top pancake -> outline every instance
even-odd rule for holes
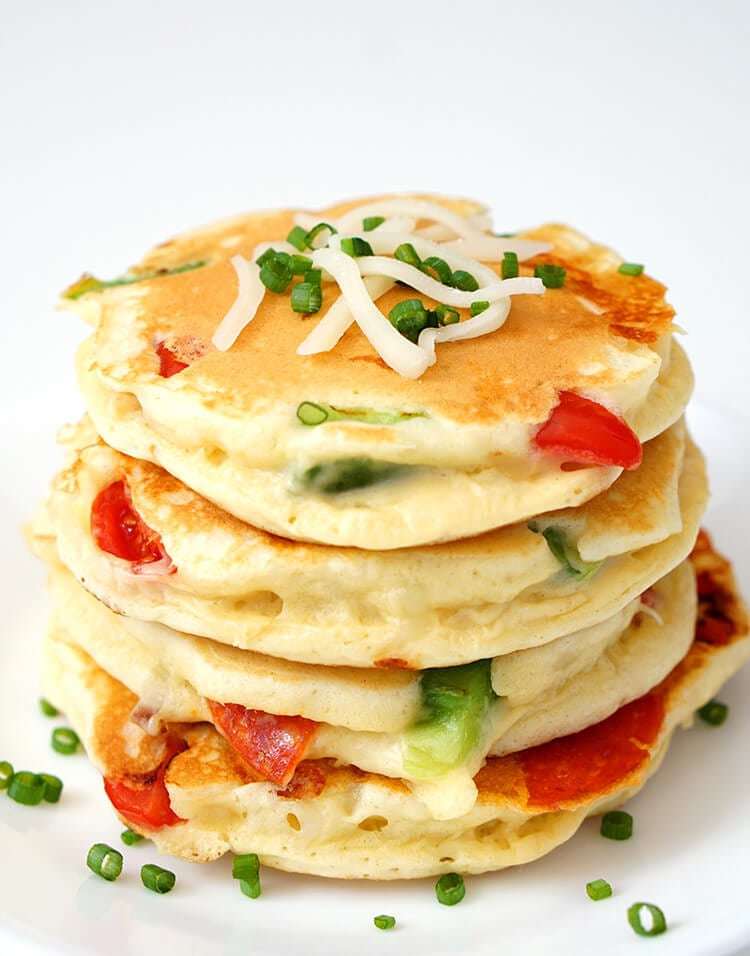
[[[294,223],[294,213],[288,211],[244,216],[179,238],[148,255],[133,274],[205,262],[201,267],[85,294],[74,305],[96,330],[79,358],[79,379],[91,415],[103,438],[123,452],[160,463],[196,490],[244,520],[288,537],[378,549],[409,546],[471,535],[556,508],[573,507],[609,486],[620,471],[612,467],[588,467],[574,473],[560,469],[561,459],[538,454],[532,438],[566,390],[586,395],[624,418],[643,442],[660,433],[681,415],[693,384],[683,353],[671,347],[672,311],[663,298],[664,287],[650,278],[620,275],[616,254],[561,226],[546,226],[524,236],[553,244],[553,249],[521,265],[521,275],[531,275],[536,261],[565,265],[566,285],[539,295],[513,295],[507,322],[496,331],[473,339],[437,344],[437,361],[417,379],[406,378],[388,367],[355,324],[330,352],[299,356],[297,349],[337,297],[338,286],[323,282],[324,304],[319,314],[303,318],[291,310],[288,294],[266,293],[256,316],[228,351],[217,351],[210,340],[237,296],[237,278],[230,256],[251,257],[260,241],[282,242]],[[299,488],[299,476],[316,464],[353,456],[418,467],[392,481],[333,496]],[[392,425],[330,420],[315,428],[300,424],[295,411],[302,402],[415,415]],[[156,346],[162,343],[188,367],[168,378],[160,376]],[[385,315],[399,301],[420,294],[397,285],[376,302]],[[320,212],[320,219],[336,223],[346,206]]]

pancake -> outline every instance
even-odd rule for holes
[[[81,650],[52,637],[45,650],[45,694],[69,716],[94,762],[108,781],[107,790],[118,805],[123,820],[152,839],[159,850],[195,860],[212,860],[226,852],[257,852],[265,865],[333,877],[381,879],[430,876],[452,869],[467,874],[505,867],[534,859],[571,837],[586,816],[617,806],[638,790],[658,765],[676,727],[690,724],[695,709],[705,703],[750,654],[747,620],[729,568],[702,535],[693,558],[701,583],[701,597],[694,639],[685,657],[655,688],[586,730],[502,757],[490,758],[476,776],[477,802],[464,816],[447,820],[434,819],[403,782],[324,759],[302,760],[291,782],[283,788],[258,778],[209,723],[169,725],[168,735],[150,736],[129,719],[138,699]],[[152,793],[161,787],[168,801],[169,822],[155,828],[134,820],[132,804],[123,812],[124,793]]]
[[[563,448],[543,451],[538,434],[571,392],[624,420],[641,443],[661,433],[681,416],[693,385],[684,352],[672,340],[672,310],[663,300],[663,287],[649,277],[620,275],[618,256],[564,227],[550,225],[507,241],[473,230],[496,257],[499,243],[538,253],[521,263],[519,280],[529,280],[536,265],[563,266],[567,272],[564,286],[536,294],[515,294],[503,326],[478,337],[439,343],[436,362],[414,378],[393,370],[356,323],[329,351],[298,355],[318,319],[293,313],[287,295],[266,293],[252,321],[229,349],[219,350],[210,341],[237,298],[238,276],[230,256],[251,257],[261,241],[281,244],[295,221],[293,212],[249,216],[181,239],[136,267],[124,285],[92,288],[84,281],[67,292],[82,315],[96,327],[77,358],[79,383],[97,430],[110,445],[134,457],[155,462],[231,514],[279,536],[383,551],[470,536],[551,510],[577,506],[613,484],[623,464],[587,449],[583,468],[569,468],[570,454]],[[334,255],[329,267],[366,270],[393,257],[377,255],[354,260],[334,248],[307,251]],[[377,334],[422,354],[382,316],[374,318]],[[445,303],[454,295],[478,298],[494,287],[488,279],[474,294],[437,284],[437,293]],[[298,415],[303,403],[335,411],[315,426]],[[400,286],[379,296],[377,306],[385,315],[407,295]],[[337,305],[338,285],[326,281],[320,326]],[[319,214],[342,227],[355,223],[342,208]],[[439,248],[449,262],[470,240],[450,240]],[[423,216],[409,234],[417,245],[425,241]],[[476,262],[475,274],[496,276],[498,269]],[[368,241],[384,242],[388,229]]]
[[[604,562],[584,581],[564,572],[542,536],[521,523],[474,538],[421,548],[371,552],[290,542],[251,527],[221,511],[158,467],[113,452],[83,425],[70,435],[72,462],[53,484],[51,499],[34,524],[38,550],[44,537],[56,538],[60,559],[88,589],[116,612],[289,660],[362,667],[413,668],[456,665],[538,645],[612,617],[686,557],[694,542],[707,494],[703,461],[680,422],[647,444],[640,469],[624,473],[609,490],[577,509],[535,518],[535,527],[563,527],[585,560]],[[103,489],[124,478],[135,510],[162,541],[177,573],[133,573],[130,565],[96,547],[91,534],[91,506]]]

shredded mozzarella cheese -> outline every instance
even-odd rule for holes
[[[254,317],[265,293],[265,287],[260,279],[260,269],[256,263],[237,255],[230,260],[237,274],[238,280],[238,289],[237,298],[214,333],[211,342],[220,351],[226,351],[232,346],[241,332]]]

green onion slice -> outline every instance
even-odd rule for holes
[[[462,876],[458,874],[451,872],[440,877],[436,883],[435,890],[437,899],[441,904],[451,906],[461,902],[465,895],[465,884]]]
[[[254,853],[238,854],[232,859],[232,878],[237,879],[252,880],[257,878],[259,874],[260,861],[258,855]]]
[[[355,236],[353,237],[345,237],[341,239],[340,247],[341,251],[354,258],[361,256],[373,256],[373,251],[371,245],[367,240]]]
[[[89,848],[86,863],[89,869],[97,875],[108,881],[114,881],[121,875],[123,863],[123,856],[119,851],[103,843],[96,843]]]
[[[272,247],[268,247],[261,255],[259,255],[255,261],[258,266],[262,266],[267,262],[280,256],[283,257],[288,257],[288,254],[279,252]]]
[[[53,803],[59,802],[63,788],[63,781],[57,776],[41,772],[40,776],[44,782],[43,798],[46,802]]]
[[[277,253],[262,263],[259,276],[262,283],[272,292],[277,293],[281,293],[285,291],[290,283],[292,278],[292,272],[289,265],[289,258],[288,254],[282,253]]]
[[[299,475],[295,483],[297,491],[309,491],[329,495],[334,495],[384,482],[404,473],[413,466],[362,457],[353,457],[321,462],[312,466]]]
[[[0,790],[7,789],[14,772],[12,764],[7,761],[0,761]]]
[[[125,845],[130,846],[136,845],[144,840],[144,836],[136,832],[129,828],[126,828],[120,835],[121,840]]]
[[[260,879],[257,877],[254,879],[247,880],[243,879],[239,880],[240,891],[246,896],[253,899],[260,897],[261,893],[261,888]]]
[[[435,309],[434,312],[437,318],[439,327],[458,323],[460,320],[460,315],[457,310],[444,304],[438,304]]]
[[[53,730],[51,738],[51,747],[58,753],[65,755],[70,755],[75,753],[78,749],[81,741],[75,731],[70,728],[64,727],[60,727]]]
[[[42,698],[39,702],[40,709],[43,714],[48,717],[53,717],[58,716],[59,710],[46,699]]]
[[[642,275],[644,269],[644,265],[639,263],[624,262],[619,265],[617,272],[621,274],[636,277]]]
[[[612,896],[612,887],[605,879],[597,879],[586,884],[586,892],[590,899],[596,901]]]
[[[307,241],[308,232],[303,227],[299,226],[296,226],[291,229],[286,238],[288,242],[301,252],[306,250],[308,248]]]
[[[542,280],[543,285],[547,288],[554,289],[561,288],[564,284],[566,276],[566,271],[563,267],[553,264],[540,264],[535,266],[534,275]]]
[[[550,525],[540,530],[551,552],[567,572],[580,580],[584,579],[592,575],[601,565],[602,561],[588,562],[583,560],[575,543],[562,527],[554,525]],[[533,522],[529,522],[528,528],[534,532],[538,532],[538,526]]]
[[[444,284],[450,284],[453,273],[448,263],[442,258],[435,256],[430,256],[423,260],[419,267],[421,271]]]
[[[207,264],[209,260],[201,260],[170,268],[165,268],[142,274],[127,274],[112,280],[100,280],[90,274],[84,274],[81,278],[62,293],[63,298],[75,300],[85,294],[92,292],[100,292],[107,288],[123,286],[153,279],[180,274],[184,272],[200,268]]]
[[[304,281],[321,286],[322,280],[322,270],[317,268],[311,268],[304,273],[303,277]]]
[[[470,313],[472,317],[480,314],[488,309],[490,305],[489,301],[482,300],[471,303],[470,309]]]
[[[373,918],[373,923],[378,929],[385,930],[392,929],[396,923],[395,917],[390,915],[382,914]]]
[[[146,864],[141,867],[141,881],[146,888],[160,894],[164,894],[170,892],[173,888],[176,882],[176,878],[174,873],[155,864]]]
[[[472,292],[478,289],[479,285],[475,277],[470,273],[465,270],[459,270],[453,272],[447,284],[460,290]]]
[[[7,795],[16,802],[30,806],[37,805],[43,801],[45,790],[45,782],[41,775],[28,771],[16,771],[9,779],[7,785]]]
[[[420,417],[426,417],[424,412],[417,412],[381,411],[369,408],[338,408],[322,403],[315,403],[306,401],[299,405],[296,412],[297,418],[305,426],[316,426],[328,421],[355,421],[367,424],[384,425],[396,424],[409,419]]]
[[[414,246],[410,243],[402,243],[394,250],[394,258],[416,268],[420,268],[421,264],[421,260]]]
[[[320,248],[326,245],[332,235],[334,235],[337,231],[334,227],[329,224],[324,222],[320,222],[307,232],[306,237],[307,248],[314,249]]]
[[[627,909],[627,918],[630,925],[637,934],[643,936],[655,936],[664,933],[668,927],[663,911],[656,905],[644,902],[636,902]],[[642,915],[645,911],[648,916],[649,926],[644,925]]]
[[[313,263],[310,257],[299,254],[294,254],[289,257],[288,262],[288,266],[293,275],[305,275],[312,267]]]
[[[295,284],[292,290],[290,301],[293,311],[303,314],[313,314],[319,311],[322,305],[322,295],[321,286],[313,282],[302,281]]]
[[[718,726],[724,723],[728,715],[729,709],[727,705],[717,700],[711,700],[697,711],[699,717],[706,723],[713,726]]]
[[[503,279],[514,278],[519,276],[519,265],[517,253],[512,252],[504,252],[503,259],[501,265],[501,275]]]
[[[372,231],[385,222],[385,218],[381,216],[373,216],[369,217],[365,217],[362,222],[363,231]]]
[[[624,811],[612,811],[605,814],[602,818],[600,832],[606,838],[620,841],[629,839],[632,835],[633,829],[633,819],[631,815]]]

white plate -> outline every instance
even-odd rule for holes
[[[570,842],[538,862],[519,869],[467,880],[466,900],[452,909],[435,901],[432,880],[413,883],[346,883],[263,872],[263,895],[257,901],[244,898],[232,880],[228,860],[205,866],[160,859],[148,843],[123,850],[126,864],[121,878],[112,885],[88,873],[84,862],[90,844],[103,841],[119,847],[120,826],[108,805],[98,776],[82,755],[62,757],[49,749],[49,734],[56,723],[38,713],[37,650],[47,611],[41,571],[27,554],[16,530],[29,503],[29,468],[38,463],[27,446],[25,470],[3,476],[6,493],[2,502],[4,622],[0,659],[0,756],[18,768],[50,771],[65,779],[65,791],[60,805],[26,808],[0,795],[0,952],[45,954],[55,952],[97,954],[173,953],[335,956],[472,954],[478,956],[507,952],[529,956],[652,953],[692,956],[733,953],[750,942],[750,817],[746,804],[750,783],[746,728],[750,727],[750,669],[736,676],[719,696],[731,706],[729,721],[719,729],[701,725],[679,733],[660,772],[628,807],[636,818],[634,838],[617,844],[600,838],[596,821],[588,821]],[[706,523],[719,547],[733,558],[746,594],[750,592],[750,546],[746,538],[746,477],[750,469],[750,429],[746,423],[702,405],[691,409],[691,425],[709,460],[713,497]],[[634,901],[656,902],[665,912],[670,929],[657,940],[641,940],[628,926],[625,909]],[[139,865],[156,860],[177,872],[177,886],[163,898],[141,888]],[[606,877],[614,887],[614,897],[593,904],[584,893],[587,880]],[[380,912],[395,915],[398,927],[388,933],[374,928],[372,918]],[[33,443],[20,434],[7,436],[11,450]]]

